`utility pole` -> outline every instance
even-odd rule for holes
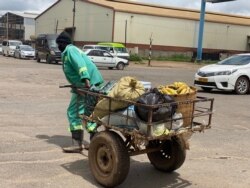
[[[125,46],[126,48],[127,40],[127,20],[125,20]]]
[[[8,11],[7,14],[7,20],[6,33],[7,36],[6,37],[8,41],[9,37],[8,39],[9,33],[9,24]]]
[[[75,29],[75,19],[76,5],[76,0],[73,0],[73,19],[72,32],[72,40],[74,44]]]
[[[148,66],[151,66],[151,55],[152,51],[151,53],[152,47],[152,41],[153,41],[152,37],[152,33],[151,32],[150,40],[150,44],[149,53],[148,62]]]

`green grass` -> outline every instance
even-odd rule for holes
[[[200,62],[194,61],[196,62],[192,62],[192,58],[188,56],[181,54],[177,54],[170,56],[166,56],[152,57],[151,61],[152,60],[159,61],[169,61],[184,62],[188,62],[200,64],[213,64],[219,62],[217,61],[207,60],[203,60]],[[143,57],[137,54],[131,54],[130,57],[129,61],[134,62],[136,64],[145,64],[145,60],[146,62],[148,59],[148,57]]]

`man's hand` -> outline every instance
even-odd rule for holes
[[[85,79],[85,86],[86,88],[90,88],[90,83],[88,79]]]

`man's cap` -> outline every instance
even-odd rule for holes
[[[60,33],[61,34],[57,37],[56,42],[57,43],[71,44],[72,42],[71,37],[67,32],[63,31],[64,32]]]

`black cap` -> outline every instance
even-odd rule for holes
[[[67,32],[63,31],[64,32],[60,33],[61,34],[57,37],[56,42],[57,43],[71,44],[72,42],[71,37]]]

